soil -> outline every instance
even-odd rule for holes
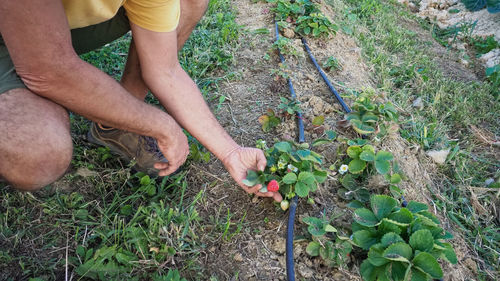
[[[192,272],[194,279],[207,279],[214,275],[220,280],[286,280],[285,251],[286,223],[288,215],[269,199],[253,198],[237,187],[219,161],[213,160],[207,164],[192,164],[187,177],[195,184],[190,184],[192,195],[204,189],[206,193],[198,210],[203,220],[199,235],[204,247],[198,259],[201,263],[202,272]],[[242,37],[240,50],[236,55],[234,70],[240,72],[242,79],[225,83],[219,91],[229,99],[216,114],[227,131],[242,145],[254,146],[257,139],[265,139],[269,145],[281,139],[296,139],[296,122],[290,118],[268,133],[263,133],[257,120],[269,107],[277,111],[280,96],[288,97],[289,93],[285,81],[271,76],[271,69],[278,68],[279,58],[269,50],[274,40],[274,26],[269,4],[247,0],[234,0],[234,6],[239,10],[237,21],[251,32]],[[344,269],[332,269],[324,265],[320,259],[310,257],[304,252],[308,242],[300,238],[305,236],[305,228],[300,219],[306,216],[336,215],[340,216],[332,223],[341,231],[350,227],[351,211],[337,195],[338,181],[334,173],[315,193],[315,205],[300,203],[297,210],[294,251],[297,280],[361,280],[357,266],[360,262],[353,254]],[[460,234],[455,232],[451,223],[433,208],[432,194],[434,187],[432,172],[437,169],[422,152],[414,148],[397,134],[383,141],[382,148],[392,151],[408,179],[403,185],[408,200],[416,200],[428,203],[443,223],[443,227],[455,235],[452,242],[460,263],[454,267],[444,263],[445,280],[474,280],[475,261],[470,258],[472,254]],[[301,103],[306,126],[306,142],[322,135],[308,126],[313,118],[322,114],[325,118],[325,129],[331,129],[346,137],[355,137],[338,125],[344,114],[305,53],[298,38],[291,38],[299,51],[299,57],[286,57],[298,99]],[[341,57],[342,69],[328,74],[332,80],[354,90],[372,86],[371,70],[363,61],[359,48],[354,40],[341,32],[328,39],[309,39],[309,44],[319,62],[323,61],[329,56]],[[327,164],[336,162],[338,143],[323,146],[321,153],[325,156]],[[221,235],[220,228],[224,228],[229,211],[231,224],[226,235]],[[464,69],[463,79],[477,80],[468,69]],[[269,30],[269,34],[252,35],[251,31],[263,28]],[[322,3],[322,8],[331,19],[335,16],[328,6]],[[270,54],[270,60],[265,59],[266,53]],[[337,87],[341,92],[345,87]]]

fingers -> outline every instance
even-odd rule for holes
[[[258,184],[254,186],[247,189],[247,192],[250,193],[255,194],[253,193],[258,193],[259,191],[262,187],[262,185],[260,184]]]
[[[271,197],[277,202],[281,202],[283,199],[280,193],[278,192],[267,192],[263,193],[259,192],[255,194],[260,197]]]
[[[155,163],[154,167],[159,170],[158,176],[166,176],[171,174],[178,170],[178,169],[186,160],[189,153],[189,149],[185,149],[184,154],[172,153],[170,151],[166,151],[165,156],[168,160],[168,162],[161,162]]]
[[[267,164],[267,161],[265,156],[262,150],[259,150],[257,153],[257,167],[259,171],[264,171],[265,168]]]

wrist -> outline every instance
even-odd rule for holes
[[[240,149],[242,147],[236,144],[229,149],[225,151],[222,155],[222,157],[217,157],[220,159],[224,166],[228,166],[227,165],[230,161],[231,157],[234,153]]]

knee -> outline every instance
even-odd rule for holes
[[[64,175],[70,164],[73,150],[71,139],[68,134],[69,140],[60,138],[54,143],[38,149],[36,153],[22,157],[23,161],[15,161],[9,170],[2,176],[14,187],[22,191],[36,191],[52,183]]]

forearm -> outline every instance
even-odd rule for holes
[[[143,135],[157,137],[163,137],[168,130],[177,126],[176,121],[160,110],[133,97],[116,81],[96,68],[84,62],[79,60],[71,62],[62,69],[54,70],[57,75],[53,74],[41,79],[31,79],[29,74],[22,73],[26,83],[32,91],[92,120],[109,126],[134,132]]]
[[[217,120],[210,110],[196,85],[180,66],[177,66],[167,72],[151,73],[145,77],[146,83],[151,90],[172,117],[185,129],[199,141],[218,158],[222,160],[233,150],[239,146],[227,133]]]

